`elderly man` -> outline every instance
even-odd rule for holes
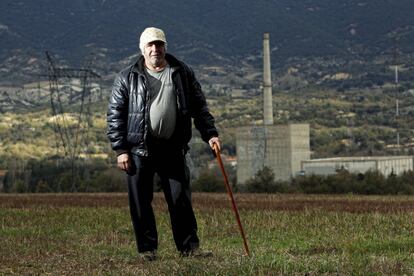
[[[119,168],[128,174],[128,191],[130,211],[139,253],[145,260],[155,260],[158,243],[158,238],[154,214],[151,204],[153,197],[153,180],[155,172],[159,175],[164,194],[169,210],[174,241],[181,256],[210,256],[211,252],[200,251],[196,220],[192,207],[189,180],[189,170],[186,164],[185,156],[189,148],[187,144],[191,140],[192,119],[202,138],[211,148],[215,143],[220,149],[220,143],[213,117],[210,113],[200,85],[190,67],[166,52],[167,44],[165,33],[160,29],[151,27],[145,29],[140,36],[139,47],[141,51],[137,62],[121,71],[115,79],[110,98],[107,115],[107,134],[113,150],[117,152],[117,163]]]

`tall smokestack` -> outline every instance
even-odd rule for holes
[[[271,75],[270,54],[269,37],[269,33],[264,33],[263,40],[263,105],[264,125],[273,125],[273,116],[272,95],[272,88]]]

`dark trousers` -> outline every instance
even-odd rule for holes
[[[197,225],[191,202],[191,193],[189,183],[189,170],[186,163],[184,154],[180,151],[175,151],[167,150],[159,150],[146,157],[132,155],[135,167],[132,174],[128,176],[128,190],[130,211],[137,244],[138,252],[143,252],[157,249],[158,243],[158,237],[153,209],[151,204],[153,197],[153,184],[154,174],[157,173],[161,180],[161,184],[168,207],[170,216],[172,230],[175,243],[178,250],[183,252],[197,248],[199,245],[199,240],[197,236]]]

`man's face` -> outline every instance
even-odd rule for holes
[[[143,54],[146,62],[147,64],[152,66],[153,67],[159,67],[164,65],[165,63],[165,46],[164,42],[160,41],[154,41],[145,45]]]

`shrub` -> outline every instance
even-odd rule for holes
[[[201,172],[198,178],[194,181],[192,185],[192,189],[193,191],[202,192],[221,192],[225,191],[225,187],[223,183],[223,180],[218,177],[213,171],[209,170],[206,170]]]
[[[367,171],[364,175],[363,180],[362,180],[364,183],[362,187],[364,189],[360,192],[363,194],[386,194],[384,187],[385,188],[386,187],[385,182],[385,177],[378,171]]]
[[[245,185],[245,189],[247,192],[264,193],[270,193],[283,192],[288,191],[288,186],[286,182],[275,182],[275,176],[273,172],[270,168],[265,166],[255,174],[255,176],[246,181]]]
[[[111,167],[113,168],[107,168],[103,170],[98,170],[93,172],[92,176],[87,180],[80,181],[79,191],[86,192],[127,192],[126,174],[122,171],[117,168]]]

